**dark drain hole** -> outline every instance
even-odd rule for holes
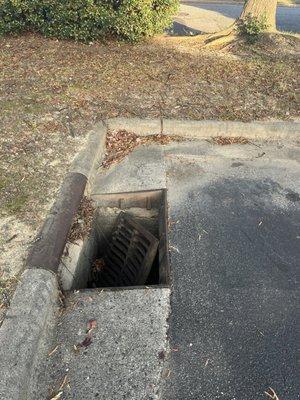
[[[93,222],[93,226],[89,236],[84,242],[72,274],[72,281],[68,289],[101,288],[121,288],[151,286],[169,286],[170,274],[167,229],[168,220],[167,215],[166,189],[149,191],[94,195],[96,202],[96,210]],[[65,273],[70,277],[69,271]]]
[[[90,279],[88,283],[88,287],[110,287],[135,286],[149,284],[159,284],[158,263],[158,258],[157,253],[159,241],[146,229],[128,214],[121,212],[118,217],[117,221],[117,225],[109,241],[107,250],[102,258],[98,258],[92,263],[91,270]]]

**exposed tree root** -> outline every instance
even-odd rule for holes
[[[237,23],[235,22],[227,28],[221,31],[216,32],[208,36],[208,37],[206,40],[206,44],[219,39],[222,38],[232,35],[236,34],[237,30]]]
[[[205,43],[205,47],[225,47],[229,44],[237,39],[239,35],[238,34],[238,21],[235,21],[234,23],[227,28],[222,31],[214,33],[208,36],[204,43]]]
[[[237,40],[239,36],[237,26],[238,28],[237,22],[236,22],[224,30],[212,34],[208,36],[204,42],[204,46],[210,48],[210,47],[214,47],[223,48],[228,46],[232,42]]]

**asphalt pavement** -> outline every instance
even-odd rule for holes
[[[169,217],[173,223],[170,234],[172,277],[171,314],[169,321],[170,355],[165,366],[170,372],[163,385],[162,400],[195,400],[201,399],[240,400],[267,399],[266,392],[272,388],[280,399],[291,400],[299,399],[300,388],[297,355],[300,339],[298,327],[299,321],[299,261],[300,257],[299,234],[300,215],[299,200],[299,181],[294,172],[299,168],[297,147],[286,152],[267,145],[257,148],[251,144],[244,146],[236,145],[220,148],[218,155],[204,154],[196,145],[174,150],[168,157],[168,181]]]

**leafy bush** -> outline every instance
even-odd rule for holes
[[[87,41],[95,40],[110,35],[115,35],[130,41],[137,41],[163,31],[172,21],[172,15],[176,12],[178,5],[178,0],[0,0],[0,35],[9,34],[15,34],[25,31],[39,32],[46,36],[51,36],[59,38]]]
[[[21,32],[26,29],[26,22],[23,4],[21,4],[15,1],[7,1],[3,0],[0,4],[0,36],[9,33],[17,33]]]
[[[268,28],[268,26],[266,22],[266,18],[263,17],[260,19],[250,14],[248,14],[245,18],[239,21],[239,30],[242,35],[244,35],[249,42],[255,42],[258,38],[260,34]]]
[[[157,33],[160,33],[171,24],[173,15],[177,9],[177,0],[124,0],[118,2],[120,3],[116,11],[116,17],[113,24],[112,29],[116,34],[129,40],[135,41],[140,39],[145,36],[152,36]]]

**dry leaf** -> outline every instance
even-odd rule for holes
[[[279,398],[274,390],[274,388],[273,390],[270,386],[267,391],[263,392],[272,400],[279,400]]]
[[[248,144],[249,142],[250,141],[246,138],[242,137],[230,137],[216,136],[218,137],[213,137],[212,140],[215,144],[219,145],[223,145],[240,144]]]
[[[78,345],[81,347],[87,347],[92,343],[92,339],[91,336],[86,336],[86,338]]]
[[[89,332],[94,329],[96,328],[97,324],[96,320],[95,319],[91,319],[88,321],[87,328]]]
[[[59,346],[57,345],[48,355],[49,357],[54,354],[57,350]]]
[[[58,392],[55,396],[50,399],[51,400],[59,400],[61,397],[63,393],[63,391],[59,391],[61,392]]]
[[[168,369],[164,371],[163,378],[168,379],[169,378],[171,374],[171,370],[169,369]]]
[[[65,376],[59,388],[59,391],[63,391],[62,390],[66,384],[67,382],[68,375],[65,375]]]

